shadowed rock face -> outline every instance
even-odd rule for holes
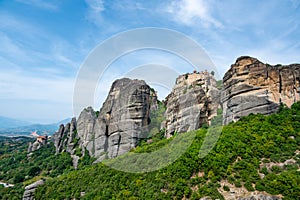
[[[223,124],[227,124],[232,121],[236,121],[243,116],[247,116],[251,113],[271,114],[277,111],[281,102],[290,107],[294,103],[300,100],[299,96],[300,88],[300,64],[293,64],[285,66],[278,65],[273,66],[265,64],[254,58],[244,56],[237,59],[235,64],[231,65],[231,67],[224,76],[223,81],[223,91],[222,95],[223,109]]]
[[[75,143],[75,139],[78,139],[78,135],[76,133],[76,118],[72,118],[71,122],[66,124],[65,127],[62,123],[60,126],[58,131],[52,136],[52,140],[56,149],[56,154],[63,152],[67,152],[71,154],[72,159],[74,168],[77,169],[79,156],[74,155],[76,150]]]
[[[115,80],[110,90],[109,94],[102,107],[97,117],[92,108],[84,109],[80,115],[77,122],[77,130],[82,146],[88,150],[90,155],[97,158],[97,162],[103,160],[105,157],[112,158],[127,152],[136,146],[139,138],[144,136],[142,134],[147,131],[145,129],[149,123],[150,101],[150,88],[144,81],[138,80],[133,80],[126,78]]]
[[[76,119],[74,118],[72,118],[71,122],[66,124],[65,127],[62,123],[60,126],[58,131],[52,136],[52,140],[56,149],[56,153],[59,153],[65,151],[70,153],[73,154],[74,148],[74,140],[76,137],[75,131],[76,129]]]
[[[217,115],[217,110],[219,105],[220,99],[220,91],[216,87],[216,81],[213,76],[207,72],[198,73],[186,74],[179,76],[176,80],[176,84],[171,93],[167,96],[166,101],[166,120],[164,124],[164,128],[166,129],[166,137],[171,137],[175,132],[179,132],[179,133],[198,129],[204,124],[209,124],[212,118]]]

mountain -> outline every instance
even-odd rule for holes
[[[76,137],[80,142],[78,145],[83,148],[83,154],[85,149],[86,149],[91,156],[97,159],[97,163],[106,158],[113,158],[123,154],[136,147],[141,137],[142,138],[146,136],[142,134],[149,131],[148,126],[150,122],[150,113],[151,107],[158,107],[151,105],[152,99],[155,95],[149,86],[143,80],[133,80],[126,78],[115,80],[112,85],[109,94],[102,107],[98,112],[94,111],[93,108],[89,107],[83,110],[76,121],[75,118],[72,122],[60,127],[59,131],[53,136],[54,143],[58,152],[69,150],[71,144],[72,147]],[[77,133],[74,135],[74,130]]]
[[[48,124],[36,124],[16,123],[19,121],[17,120],[14,121],[16,122],[14,127],[9,127],[0,129],[0,134],[4,134],[15,135],[15,134],[22,135],[28,135],[33,131],[37,131],[38,133],[39,134],[48,133],[46,134],[51,135],[55,133],[58,129],[60,124],[64,124],[69,121],[70,121],[70,117],[66,119],[56,123]]]
[[[6,129],[9,128],[14,128],[20,126],[26,126],[31,124],[32,123],[28,122],[12,118],[11,118],[0,116],[0,130]]]
[[[110,161],[116,164],[120,163],[123,167],[132,166],[136,168],[140,166],[146,168],[155,165],[159,166],[179,147],[169,145],[174,140],[184,142],[194,135],[195,137],[192,143],[183,155],[174,162],[159,170],[145,173],[128,173],[108,167],[106,162],[88,166],[83,166],[55,178],[47,180],[44,185],[39,187],[35,193],[37,199],[170,199],[194,199],[247,200],[278,200],[282,199],[293,200],[298,199],[300,192],[300,155],[299,151],[300,143],[300,102],[293,105],[292,109],[284,108],[279,113],[266,116],[260,114],[243,117],[237,122],[224,126],[221,135],[212,151],[204,158],[199,157],[199,152],[207,134],[211,134],[206,127],[196,131],[179,134],[169,139],[152,137],[153,143],[142,143],[130,152]],[[167,145],[166,152],[155,158],[151,158],[143,156],[137,158],[134,154],[151,153],[163,148]]]
[[[227,124],[232,121],[236,121],[242,117],[252,113],[268,115],[278,111],[282,102],[290,107],[291,105],[299,100],[300,64],[294,64],[285,66],[279,65],[273,66],[260,62],[258,59],[247,56],[242,56],[237,59],[224,76],[222,91],[218,89],[214,76],[206,71],[189,73],[181,75],[177,78],[174,86],[171,92],[164,101],[164,121],[161,121],[161,126],[157,128],[158,133],[160,128],[165,137],[169,138],[176,134],[196,130],[202,127],[209,126],[218,113],[222,112],[223,120],[223,124]],[[152,100],[155,93],[143,80],[132,80],[127,78],[123,78],[115,81],[112,85],[109,93],[99,112],[90,107],[83,110],[78,119],[73,119],[72,122],[60,127],[55,136],[53,137],[57,152],[62,152],[66,151],[74,155],[74,149],[77,148],[74,141],[78,140],[77,144],[81,149],[82,157],[87,149],[90,156],[96,159],[100,162],[106,159],[114,158],[128,152],[136,147],[138,143],[147,138],[151,137],[149,128],[151,125],[151,121],[158,121],[150,118],[156,112],[158,105],[157,101],[155,106],[151,105]],[[222,117],[219,115],[219,120],[214,120],[220,122]],[[151,107],[156,108],[151,110]]]
[[[177,78],[174,88],[163,102],[157,101],[156,92],[142,80],[120,79],[114,82],[101,109],[97,111],[90,107],[84,109],[78,118],[74,118],[68,123],[60,125],[59,129],[48,142],[39,149],[29,153],[25,150],[26,146],[22,145],[23,151],[14,152],[15,141],[6,141],[0,145],[0,152],[9,152],[0,157],[0,167],[3,172],[0,177],[4,182],[16,184],[15,188],[0,191],[7,200],[13,194],[20,196],[23,191],[22,186],[26,185],[23,199],[33,198],[38,199],[216,199],[237,199],[241,200],[258,199],[278,200],[283,199],[298,199],[300,192],[300,109],[299,94],[300,73],[298,63],[286,66],[265,64],[252,57],[244,56],[237,59],[224,76],[221,92],[213,75],[206,72],[195,72],[182,75]],[[155,124],[155,130],[150,128]]]

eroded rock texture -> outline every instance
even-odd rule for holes
[[[133,80],[126,78],[115,80],[110,90],[109,94],[97,116],[91,107],[82,111],[77,122],[77,130],[82,146],[88,150],[90,155],[97,158],[97,161],[101,161],[105,158],[113,158],[127,152],[136,146],[139,138],[144,137],[143,134],[147,132],[146,128],[149,123],[150,101],[150,88],[144,81],[138,80]]]
[[[186,74],[179,76],[176,80],[176,84],[172,91],[166,98],[166,120],[164,124],[164,128],[166,129],[165,137],[170,137],[176,132],[185,132],[198,129],[205,124],[209,124],[212,118],[217,115],[217,110],[220,103],[220,92],[217,88],[216,81],[212,75],[207,72],[203,72],[199,73],[195,72],[191,74]]]
[[[72,118],[71,122],[66,124],[66,125],[61,124],[58,131],[52,136],[52,140],[54,143],[56,149],[56,153],[64,152],[65,151],[70,153],[73,154],[74,148],[74,140],[76,137],[76,118]]]
[[[247,197],[243,197],[237,199],[239,200],[281,200],[281,198],[275,196],[271,196],[263,194],[256,194],[258,195],[254,195]]]
[[[56,153],[67,152],[71,154],[72,159],[74,168],[76,169],[78,165],[79,156],[75,155],[76,147],[78,147],[79,143],[79,138],[77,134],[76,125],[76,118],[72,118],[71,122],[66,124],[66,125],[61,124],[58,131],[52,136],[52,140],[56,149]]]
[[[23,198],[21,199],[26,200],[32,200],[36,199],[34,197],[34,192],[38,186],[43,185],[44,183],[44,181],[42,180],[38,180],[40,181],[37,181],[25,187],[25,192],[24,190]]]
[[[231,65],[231,67],[224,76],[223,81],[223,92],[222,96],[223,108],[223,124],[227,124],[233,121],[236,121],[243,116],[247,116],[251,113],[271,114],[277,111],[281,102],[289,106],[291,106],[295,102],[300,100],[299,96],[300,88],[300,64],[293,64],[285,66],[280,65],[272,66],[261,62],[255,58],[243,56],[237,59],[235,64]]]

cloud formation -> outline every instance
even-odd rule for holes
[[[177,1],[172,1],[167,7],[167,12],[168,12],[172,15],[174,20],[177,22],[190,26],[195,26],[195,24],[200,23],[204,26],[207,27],[213,26],[214,27],[219,28],[223,27],[222,23],[215,19],[212,15],[209,5],[209,1],[201,0],[175,0]]]

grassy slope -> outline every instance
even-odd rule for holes
[[[231,183],[238,187],[244,186],[250,191],[255,189],[261,191],[265,191],[271,194],[281,194],[287,199],[295,199],[299,198],[300,190],[300,172],[297,170],[299,166],[299,156],[294,153],[300,147],[300,103],[296,103],[292,109],[283,108],[280,114],[274,114],[270,116],[256,115],[252,115],[242,118],[239,122],[230,124],[224,127],[221,135],[214,149],[205,158],[199,159],[199,151],[204,137],[208,129],[201,129],[197,131],[195,140],[186,152],[178,159],[173,163],[166,167],[157,171],[138,174],[121,172],[110,168],[100,163],[96,165],[86,167],[80,170],[69,172],[59,177],[47,181],[46,185],[39,188],[36,192],[37,199],[131,199],[182,199],[184,196],[191,199],[198,199],[204,196],[223,199],[217,190],[220,186],[219,181],[226,179]],[[259,164],[263,162],[282,162],[291,158],[297,159],[297,164],[287,166],[283,169],[275,168],[268,172],[265,168],[260,169]],[[135,150],[139,152],[147,152],[156,150],[173,140],[162,139],[151,144],[143,143]],[[197,177],[193,177],[193,173],[203,172],[204,176]],[[188,132],[175,137],[188,137]],[[266,174],[262,180],[258,172]],[[86,194],[80,198],[82,192]],[[135,162],[143,162],[143,160],[138,160]],[[131,154],[128,154],[128,159],[130,159]],[[255,188],[251,187],[255,184]]]

